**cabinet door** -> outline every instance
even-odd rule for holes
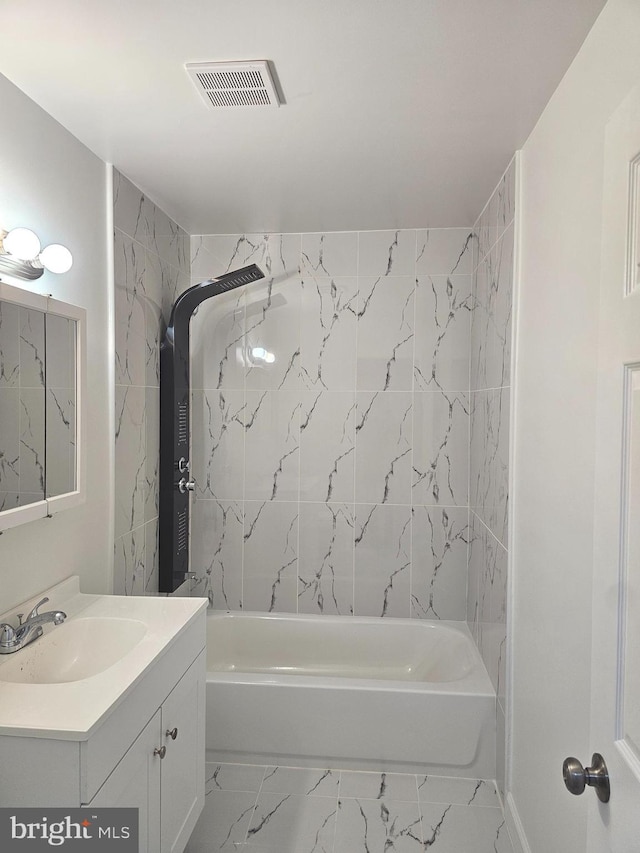
[[[159,808],[160,796],[161,760],[153,751],[162,744],[161,713],[159,709],[137,738],[86,808],[99,807],[133,807],[139,809],[139,853],[156,853],[160,848],[160,821]]]
[[[161,771],[161,853],[182,853],[197,821],[204,804],[204,764],[205,760],[204,737],[204,714],[205,656],[203,652],[194,662],[162,705],[162,742],[167,748]],[[176,733],[176,738],[172,738],[171,733]]]

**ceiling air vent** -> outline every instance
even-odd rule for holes
[[[231,62],[187,63],[185,67],[196,87],[209,107],[232,107],[279,106],[279,99],[269,69],[267,61],[252,61],[250,62]]]

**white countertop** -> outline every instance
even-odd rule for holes
[[[0,656],[0,735],[55,738],[69,740],[86,740],[142,678],[145,674],[208,605],[206,599],[173,597],[138,597],[84,594],[80,592],[78,578],[73,576],[0,617],[0,621],[17,625],[16,612],[27,612],[46,594],[51,600],[41,607],[41,612],[60,609],[67,613],[68,621],[76,617],[105,617],[138,620],[145,623],[146,631],[141,640],[119,660],[103,671],[82,680],[59,683],[19,683],[2,680],[2,667],[10,660],[34,650],[40,640],[12,654]],[[44,625],[45,635],[52,631],[63,631],[66,623],[59,626]]]

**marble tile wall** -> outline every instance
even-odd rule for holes
[[[45,409],[46,431],[46,496],[58,495],[74,490],[76,485],[76,394],[75,390],[76,370],[76,326],[75,321],[49,313],[45,318],[46,328],[46,396]]]
[[[503,747],[505,734],[508,547],[510,373],[513,295],[516,163],[514,158],[479,218],[474,231],[469,410],[470,414],[470,443],[469,490],[470,494],[469,551],[467,594],[467,619],[497,693],[497,723],[498,743]],[[504,761],[498,761],[498,784],[504,797]]]
[[[0,302],[0,510],[21,506],[74,490],[75,484],[75,323],[66,318],[6,302]]]
[[[42,500],[45,496],[45,408],[46,402],[45,379],[45,315],[40,311],[2,301],[0,305],[0,511]]]
[[[198,485],[192,512],[191,567],[198,577],[194,592],[210,595],[215,608],[326,614],[407,617],[466,620],[469,483],[469,354],[471,311],[472,238],[470,228],[256,235],[200,235],[191,238],[192,283],[256,262],[266,274],[265,280],[202,304],[192,323],[192,472]]]
[[[114,592],[120,594],[152,594],[158,592],[158,476],[159,454],[159,347],[171,307],[176,296],[190,285],[189,236],[126,178],[114,169],[115,363],[115,521]]]

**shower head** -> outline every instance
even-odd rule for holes
[[[254,264],[247,266],[204,281],[189,288],[176,299],[172,311],[167,330],[168,335],[173,339],[175,334],[174,330],[181,328],[188,330],[189,321],[194,311],[203,301],[234,289],[262,279],[265,277],[261,269]]]
[[[226,291],[252,282],[264,278],[264,274],[257,265],[253,264],[248,266],[225,274],[212,279],[219,287]]]

